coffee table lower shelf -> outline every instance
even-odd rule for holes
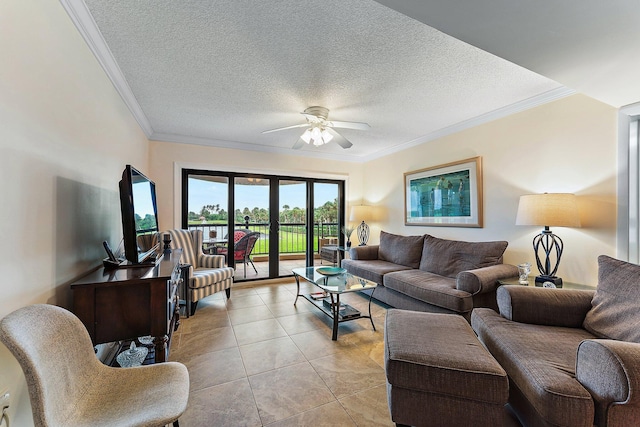
[[[344,316],[336,312],[329,307],[325,306],[323,300],[316,300],[309,295],[311,294],[298,294],[297,296],[302,297],[308,301],[333,320],[332,340],[337,340],[338,330],[338,324],[346,322],[366,318],[370,320],[373,330],[376,331],[375,325],[372,318],[370,309],[371,299],[371,294],[369,297],[369,315],[362,314],[362,313],[351,306],[347,304],[341,304],[344,309],[351,309],[359,314]],[[339,302],[339,297],[334,299]],[[329,294],[326,298],[330,298]]]
[[[340,303],[340,295],[343,293],[357,291],[360,286],[359,284],[354,286],[352,282],[362,283],[363,289],[366,285],[366,280],[350,275],[344,279],[345,283],[350,283],[349,290],[341,289],[333,291],[316,283],[315,268],[307,269],[294,269],[293,271],[297,286],[297,294],[293,305],[296,305],[299,297],[302,297],[308,301],[333,320],[332,340],[337,340],[338,330],[338,324],[345,322],[365,318],[370,320],[373,330],[376,330],[371,313],[371,301],[373,293],[375,290],[375,283],[366,287],[373,290],[369,295],[368,310],[368,315],[363,314],[349,305]],[[300,293],[300,277],[313,284],[319,288],[322,292],[317,292],[313,294],[304,294]],[[316,299],[311,296],[316,295],[324,293],[324,297]],[[350,315],[340,314],[341,307]],[[331,301],[325,305],[324,299]]]

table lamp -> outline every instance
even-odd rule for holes
[[[533,244],[537,265],[540,275],[535,278],[536,283],[552,282],[559,288],[562,284],[562,279],[556,276],[563,250],[563,241],[556,235],[551,232],[549,226],[570,227],[581,227],[578,210],[576,196],[568,193],[545,193],[533,195],[524,195],[520,197],[516,221],[516,225],[533,225],[544,226],[542,232],[534,237]],[[552,268],[552,253],[555,253],[555,264]],[[544,252],[544,264],[541,259],[540,251]]]
[[[371,220],[371,206],[359,205],[357,206],[352,206],[350,212],[350,221],[362,221],[358,226],[356,231],[360,246],[365,246],[369,240],[370,230],[369,226],[366,224],[365,220]]]

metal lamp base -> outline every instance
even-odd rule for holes
[[[541,283],[550,282],[554,284],[558,288],[562,287],[562,282],[563,284],[562,278],[555,276],[550,276],[540,275],[535,277],[535,282],[536,284]]]
[[[540,283],[549,282],[553,283],[557,287],[562,287],[562,278],[555,276],[560,262],[563,250],[563,242],[560,237],[552,233],[547,225],[544,230],[533,239],[533,246],[537,265],[540,275],[535,278],[536,284]],[[555,252],[555,265],[552,266],[552,253]],[[541,259],[540,252],[544,253],[544,265]]]
[[[369,238],[370,230],[368,225],[363,220],[361,224],[357,227],[357,234],[360,246],[365,246],[367,243]]]

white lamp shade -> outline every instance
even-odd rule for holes
[[[516,225],[529,225],[567,227],[579,227],[581,226],[576,195],[568,193],[543,193],[545,194],[527,195],[520,196],[516,221]]]
[[[361,205],[352,206],[350,210],[350,221],[366,221],[371,219],[371,206]]]

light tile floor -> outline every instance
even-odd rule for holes
[[[374,301],[371,306],[377,331],[373,331],[368,318],[340,324],[338,341],[331,341],[331,319],[301,297],[295,307],[296,281],[284,279],[280,284],[245,284],[232,290],[231,299],[227,300],[223,291],[200,301],[195,316],[181,319],[180,328],[174,333],[169,360],[182,362],[188,367],[191,382],[188,409],[180,419],[181,427],[220,426],[393,426],[388,412],[383,361],[383,331],[386,308]],[[342,300],[366,313],[369,298],[357,292],[343,296]],[[304,292],[318,291],[313,285],[301,284]]]

